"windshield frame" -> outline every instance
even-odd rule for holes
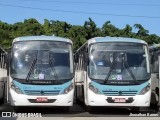
[[[70,75],[69,76],[71,77],[66,78],[62,78],[58,79],[58,82],[57,81],[57,79],[54,78],[54,75],[53,76],[54,79],[50,80],[44,79],[35,79],[37,80],[29,78],[28,82],[27,83],[26,78],[17,78],[11,74],[12,71],[10,66],[10,77],[15,80],[19,82],[29,84],[29,83],[38,84],[56,84],[56,81],[57,83],[58,84],[63,83],[73,79],[74,78],[75,70],[74,66],[73,51],[73,44],[69,42],[62,41],[58,41],[54,40],[55,41],[47,40],[29,40],[27,41],[17,41],[12,44],[11,57],[10,61],[10,65],[12,65],[14,54],[15,52],[13,48],[14,45],[18,43],[22,43],[25,44],[27,42],[49,42],[53,43],[54,42],[65,43],[70,46],[68,47],[69,53],[69,61],[70,65],[69,67],[70,71]],[[29,50],[28,48],[27,50]],[[49,48],[48,50],[50,50]],[[44,82],[45,81],[47,82]]]
[[[120,81],[116,80],[118,81],[114,80],[110,80],[108,79],[106,83],[104,83],[105,79],[100,79],[92,78],[90,75],[90,68],[89,68],[91,60],[90,61],[91,51],[91,46],[95,44],[97,44],[97,42],[95,43],[92,43],[89,45],[88,52],[89,50],[88,55],[88,67],[87,69],[88,73],[87,71],[88,76],[90,79],[90,80],[101,83],[102,84],[117,84],[121,85],[126,84],[132,85],[130,84],[137,84],[145,82],[149,80],[150,80],[151,76],[150,61],[149,54],[149,50],[147,46],[149,45],[142,43],[128,42],[98,42],[99,43],[107,43],[105,44],[110,43],[128,43],[137,44],[145,46],[145,50],[144,50],[147,56],[146,61],[146,67],[147,71],[149,71],[148,75],[149,74],[147,79],[141,80],[135,80],[137,81],[131,80],[122,80]]]

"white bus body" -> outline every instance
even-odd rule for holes
[[[151,77],[149,59],[148,47],[147,43],[141,40],[129,38],[117,37],[97,37],[89,40],[76,51],[75,56],[76,71],[75,75],[76,85],[76,94],[77,100],[83,101],[87,107],[98,106],[105,106],[126,107],[133,108],[148,107],[150,106],[151,92]]]
[[[9,79],[9,101],[12,106],[64,106],[68,107],[73,105],[74,95],[74,70],[73,61],[72,44],[71,40],[64,38],[52,36],[28,36],[24,37],[18,37],[13,40],[12,49],[10,55]]]

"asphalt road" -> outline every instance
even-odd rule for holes
[[[1,105],[0,107],[0,111],[1,111],[0,115],[2,115],[2,112],[21,113],[19,114],[23,115],[22,114],[34,113],[38,113],[43,117],[120,117],[137,116],[144,117],[145,115],[148,116],[156,117],[160,116],[160,111],[159,113],[157,108],[157,110],[154,110],[154,108],[151,109],[146,111],[142,111],[138,113],[136,113],[129,109],[125,108],[121,108],[105,107],[95,107],[92,112],[86,112],[83,105],[74,104],[74,106],[70,108],[70,111],[66,111],[63,107],[24,107],[20,108],[15,111],[13,108],[8,105]]]

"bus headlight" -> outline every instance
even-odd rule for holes
[[[73,83],[72,83],[64,90],[63,94],[67,94],[68,93],[74,88]]]
[[[95,93],[96,94],[100,94],[100,90],[99,92],[98,88],[94,87],[90,82],[89,84],[89,89]]]
[[[141,90],[140,95],[143,95],[148,92],[151,88],[150,89],[150,84],[149,84]]]
[[[18,94],[23,94],[23,92],[19,89],[21,88],[18,88],[12,81],[11,83],[11,89],[12,89]]]

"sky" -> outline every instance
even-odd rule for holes
[[[26,19],[33,18],[37,19],[42,25],[44,23],[44,19],[53,20],[65,21],[70,24],[75,25],[83,25],[85,21],[87,21],[89,17],[95,22],[98,27],[102,27],[105,22],[110,20],[112,24],[121,29],[125,27],[128,24],[133,27],[135,23],[136,24],[141,24],[145,29],[149,30],[149,34],[155,34],[159,36],[160,36],[160,0],[0,0],[0,20],[9,24],[13,24],[17,22],[22,22]],[[133,29],[133,32],[136,32],[136,29]]]

